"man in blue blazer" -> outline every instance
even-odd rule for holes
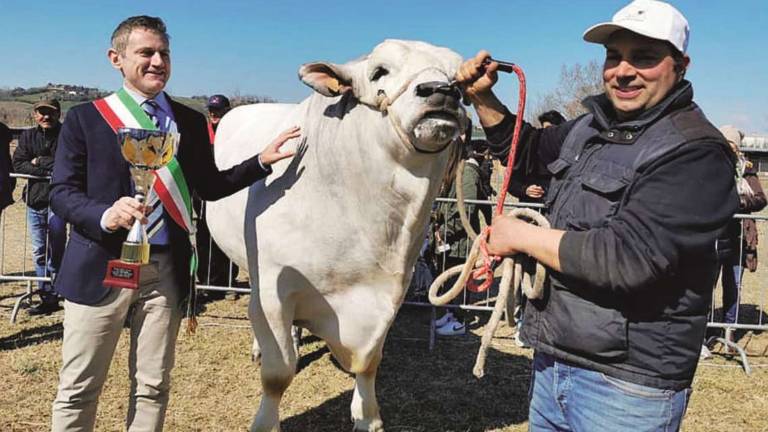
[[[129,357],[131,389],[127,420],[128,431],[161,431],[167,405],[176,338],[182,317],[184,300],[189,293],[191,247],[188,233],[171,217],[165,205],[152,211],[134,198],[129,166],[122,156],[115,132],[116,126],[127,125],[143,116],[163,131],[178,132],[180,137],[176,158],[189,188],[205,200],[215,200],[234,193],[271,173],[270,164],[292,156],[293,152],[280,152],[280,147],[288,140],[299,136],[298,127],[285,131],[260,154],[224,171],[216,169],[203,115],[173,100],[163,92],[171,72],[169,37],[162,19],[138,15],[121,22],[112,35],[108,57],[111,63],[124,76],[123,88],[109,98],[70,109],[62,128],[55,159],[50,198],[53,211],[73,226],[54,288],[65,298],[63,359],[57,396],[53,404],[52,430],[57,431],[93,431],[98,399],[129,308],[133,306],[135,311],[130,322],[131,351]],[[151,238],[150,264],[142,267],[139,290],[113,288],[103,286],[108,261],[119,257],[122,243],[135,219],[154,219],[150,213],[156,214],[158,230]]]

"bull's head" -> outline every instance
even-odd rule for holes
[[[335,97],[350,92],[359,102],[388,116],[398,135],[412,146],[414,150],[429,153],[438,152],[444,149],[465,129],[467,122],[466,111],[460,103],[461,96],[457,88],[450,84],[462,60],[458,54],[446,48],[438,47],[423,42],[394,40],[387,40],[380,44],[368,55],[360,59],[341,65],[324,62],[307,63],[300,68],[299,75],[302,81],[324,96]]]

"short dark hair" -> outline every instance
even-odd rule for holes
[[[542,125],[544,122],[548,122],[555,126],[566,122],[565,118],[562,114],[555,110],[551,110],[543,113],[538,116],[538,120]]]
[[[171,39],[167,32],[165,24],[161,18],[142,15],[127,18],[118,25],[111,36],[111,47],[121,54],[124,54],[128,43],[128,39],[132,31],[139,28],[145,29],[157,33],[163,37],[167,43]]]

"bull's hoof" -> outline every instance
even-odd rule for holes
[[[249,432],[281,432],[280,426],[278,425],[272,428],[270,428],[262,429],[255,425],[252,425],[250,429],[249,428]]]
[[[383,423],[381,419],[359,419],[354,421],[353,432],[384,432]]]

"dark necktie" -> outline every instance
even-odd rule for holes
[[[147,233],[150,240],[150,244],[162,244],[164,245],[169,243],[167,228],[166,216],[161,202],[157,199],[155,194],[155,199],[147,204],[153,207],[148,215],[148,223],[146,227]],[[165,119],[166,117],[159,105],[154,99],[148,99],[141,105],[157,128],[162,131],[167,131]]]

